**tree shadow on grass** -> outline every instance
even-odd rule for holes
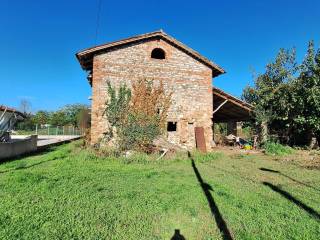
[[[312,208],[308,206],[299,200],[294,197],[289,193],[272,184],[268,182],[262,182],[263,185],[267,186],[274,191],[278,193],[285,198],[295,204],[299,207],[304,210],[313,217],[319,221],[320,219],[320,214]]]
[[[32,152],[26,153],[13,157],[2,159],[0,159],[0,165],[5,163],[14,161],[23,159],[24,158],[29,157],[36,156],[48,153],[53,151],[57,148],[55,146],[51,146],[53,147],[42,148]]]
[[[44,161],[43,161],[29,165],[23,166],[25,165],[20,166],[18,165],[17,167],[3,171],[0,171],[0,174],[4,173],[13,172],[18,170],[22,170],[34,167],[38,165],[39,165],[53,161],[55,161],[59,159],[63,159],[64,157],[60,158],[62,157],[52,157],[54,158]]]
[[[210,190],[213,190],[211,186],[203,180],[195,164],[194,160],[191,155],[189,151],[188,154],[189,159],[190,157],[192,167],[199,183],[207,199],[212,215],[215,219],[217,225],[224,240],[233,240],[232,234],[231,233],[227,226],[227,224],[223,218],[222,214],[221,213],[210,192]]]
[[[258,168],[262,171],[270,172],[278,174],[289,179],[294,182],[299,183],[297,184],[303,185],[307,187],[311,188],[317,191],[320,191],[320,189],[319,189],[315,187],[300,181],[293,178],[287,175],[282,173],[282,172],[276,170],[265,168],[261,167],[263,168]]]

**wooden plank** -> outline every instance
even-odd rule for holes
[[[228,100],[236,105],[237,105],[242,108],[246,109],[248,111],[252,111],[252,109],[247,105],[250,105],[230,95],[226,96],[221,93],[217,92],[214,88],[213,92],[213,98],[215,98],[214,94],[215,95],[226,100]]]
[[[214,115],[224,104],[228,102],[228,100],[226,100],[218,106],[213,112]]]
[[[205,140],[204,131],[203,127],[195,127],[196,146],[196,148],[200,150],[200,151],[205,153],[207,152],[206,149],[206,145]]]

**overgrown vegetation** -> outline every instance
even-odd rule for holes
[[[156,137],[162,134],[166,123],[167,112],[170,106],[171,100],[171,93],[167,93],[165,92],[163,83],[156,84],[151,80],[144,80],[146,79],[132,82],[132,91],[124,84],[120,86],[118,90],[108,82],[108,99],[106,103],[106,107],[105,112],[110,125],[109,130],[104,139],[107,142],[115,138],[120,151],[132,149],[141,150],[147,152],[151,152],[151,144]]]
[[[195,173],[188,158],[152,160],[147,159],[152,156],[141,153],[133,156],[129,162],[125,162],[113,156],[106,158],[89,149],[80,149],[81,142],[77,142],[57,147],[44,153],[0,164],[0,239],[6,240],[17,239],[103,239],[171,239],[175,229],[179,229],[182,235],[187,239],[223,239]],[[197,155],[192,154],[199,173],[208,187],[221,216],[235,239],[305,239],[317,239],[319,235],[319,219],[261,182],[267,181],[318,213],[320,213],[319,170],[302,168],[290,162],[275,161],[277,157],[262,155],[242,155],[241,159],[226,155],[205,156],[204,162]],[[279,172],[263,171],[259,168],[274,170]]]
[[[244,89],[243,98],[248,102],[254,105],[255,109],[255,119],[260,129],[261,142],[266,142],[269,138],[270,134],[275,134],[281,143],[292,145],[314,145],[311,138],[315,137],[320,143],[320,49],[315,50],[313,41],[310,41],[307,53],[305,58],[301,64],[297,63],[295,49],[291,50],[287,50],[281,49],[275,60],[267,65],[265,73],[258,75],[255,79],[254,86],[249,86]]]
[[[289,146],[285,146],[279,143],[268,141],[264,144],[263,148],[264,147],[266,154],[273,155],[282,156],[289,155],[294,153],[294,150]]]

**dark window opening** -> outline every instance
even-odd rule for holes
[[[160,48],[156,48],[152,50],[151,54],[151,58],[158,59],[165,59],[165,54],[164,50],[163,50]]]
[[[169,132],[173,132],[177,130],[177,123],[175,122],[168,122],[167,127],[167,131]]]

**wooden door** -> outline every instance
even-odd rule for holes
[[[202,127],[195,127],[195,132],[196,144],[196,148],[202,152],[206,153],[206,146],[204,132],[204,128]]]

